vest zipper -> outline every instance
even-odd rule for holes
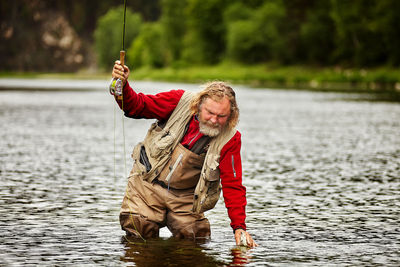
[[[190,144],[196,139],[194,138],[198,138],[196,137],[200,134],[200,130],[196,135],[196,136],[192,138],[188,144],[188,147],[190,147]]]
[[[170,181],[171,177],[178,165],[181,161],[183,157],[183,156],[182,152],[178,157],[172,168],[166,178],[166,180],[168,183],[168,190],[169,192]]]
[[[234,155],[232,155],[232,166],[234,178],[236,178],[236,174],[234,160]]]

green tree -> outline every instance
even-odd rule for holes
[[[183,48],[183,40],[186,30],[186,25],[185,8],[187,4],[187,0],[161,0],[162,11],[162,15],[160,21],[162,29],[162,38],[166,48],[166,56],[167,64],[169,64],[180,60]]]
[[[226,41],[226,55],[228,59],[232,59],[239,62],[250,63],[260,61],[260,52],[266,48],[261,36],[256,34],[258,30],[256,23],[252,20],[255,10],[247,5],[249,4],[239,1],[230,5],[224,12],[224,22],[227,28]]]
[[[313,6],[308,9],[306,13],[306,19],[301,25],[300,29],[301,45],[304,55],[306,61],[313,64],[330,64],[332,61],[332,52],[334,49],[335,43],[333,34],[335,31],[334,23],[330,15],[331,5],[330,7],[330,2],[322,1],[316,1]]]
[[[118,7],[109,10],[105,15],[99,18],[96,29],[94,33],[95,43],[95,48],[97,53],[99,66],[105,68],[112,66],[115,60],[119,58],[119,52],[122,48],[123,12],[124,12],[123,7]],[[141,15],[134,13],[128,8],[126,11],[126,27],[125,44],[129,45],[135,38],[139,34],[142,23]]]
[[[332,7],[331,16],[335,23],[336,33],[335,31],[336,48],[333,55],[337,62],[343,63],[347,65],[360,67],[363,66],[369,66],[384,63],[386,59],[384,46],[382,33],[376,24],[376,19],[374,16],[377,1],[373,0],[362,0],[344,1],[332,0]]]
[[[227,46],[227,56],[238,61],[248,63],[253,63],[271,60],[279,61],[282,57],[285,51],[285,37],[281,27],[283,24],[286,12],[281,0],[266,1],[262,6],[252,10],[240,4],[232,5],[226,12],[225,17],[228,21]],[[242,19],[235,21],[233,17],[241,17]],[[240,14],[241,10],[243,10],[242,16]]]
[[[251,19],[252,15],[255,10],[256,9],[248,5],[248,3],[244,3],[241,1],[237,1],[232,3],[224,10],[223,16],[225,25],[229,25],[231,23],[242,20],[247,20]]]
[[[164,47],[162,43],[162,29],[160,23],[145,23],[142,27],[139,35],[134,41],[130,47],[127,52],[130,58],[130,62],[134,68],[143,66],[154,67],[159,68],[164,66],[165,62],[165,52]]]
[[[374,10],[375,25],[372,25],[373,28],[376,27],[376,30],[382,34],[382,39],[378,41],[383,42],[383,47],[386,58],[385,62],[395,66],[400,66],[400,22],[399,24],[400,17],[400,1],[396,0],[381,0],[376,3]]]
[[[188,0],[188,4],[186,8],[187,28],[186,34],[184,38],[184,49],[183,56],[186,61],[193,64],[212,64],[220,61],[225,51],[225,39],[226,29],[223,20],[223,11],[230,2],[227,0]]]

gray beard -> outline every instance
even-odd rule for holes
[[[199,131],[203,134],[207,136],[214,137],[220,134],[221,130],[221,128],[219,127],[212,127],[208,125],[207,124],[200,121],[199,124]]]

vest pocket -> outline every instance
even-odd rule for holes
[[[146,140],[151,140],[152,144],[145,144],[149,152],[151,158],[157,160],[170,152],[175,139],[173,134],[169,131],[166,130],[159,127],[157,123],[154,123],[151,128],[150,128],[148,133],[148,137],[146,137]]]
[[[149,172],[150,171],[152,167],[147,156],[146,151],[144,146],[141,146],[140,152],[140,156],[139,161],[143,166],[144,164],[144,166],[146,170],[146,172]]]
[[[205,178],[208,181],[217,181],[219,182],[220,175],[219,166],[219,155],[215,154],[211,154],[207,156],[206,157],[206,163],[208,168],[206,169]]]
[[[200,174],[204,161],[204,157],[196,154],[185,148],[182,144],[178,143],[173,152],[172,153],[171,157],[163,169],[157,179],[172,188],[177,189],[185,189],[194,188],[197,184],[199,180]]]
[[[138,143],[134,148],[132,153],[132,157],[134,161],[132,170],[131,171],[130,176],[134,176],[136,175],[143,176],[147,171],[146,172],[146,167],[141,161],[141,155],[142,148],[144,151],[144,148],[143,143]]]
[[[208,188],[206,196],[201,205],[201,208],[200,213],[207,211],[215,207],[216,203],[218,202],[222,187],[219,180],[217,181],[210,181],[208,185]]]

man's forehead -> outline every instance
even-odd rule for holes
[[[215,113],[224,114],[228,115],[230,112],[230,102],[228,98],[227,97],[223,97],[218,99],[208,98],[204,99],[203,104],[205,105],[202,105],[203,107],[204,108]]]
[[[203,102],[207,100],[212,100],[216,102],[220,103],[224,101],[226,98],[229,102],[229,98],[227,96],[223,95],[210,95],[212,96],[208,96],[204,98]]]

